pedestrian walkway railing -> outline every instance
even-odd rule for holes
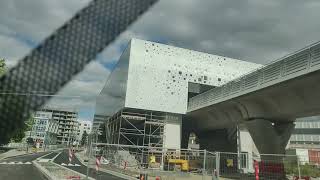
[[[234,80],[227,83],[220,87],[217,87],[196,96],[191,98],[188,104],[188,112],[190,112],[204,107],[222,102],[232,98],[240,96],[275,84],[312,72],[316,71],[320,69],[320,43],[318,42],[300,50],[288,55],[258,69],[248,73]]]

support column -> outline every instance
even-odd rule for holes
[[[181,147],[181,132],[182,126],[181,128],[182,120],[182,115],[176,114],[168,114],[166,118],[166,122],[164,128],[164,132],[163,147],[169,149],[180,149]]]
[[[262,119],[256,119],[245,123],[249,132],[258,150],[261,155],[261,159],[259,163],[259,175],[268,179],[286,179],[286,174],[283,161],[284,157],[280,154],[285,154],[285,148],[291,135],[292,129],[293,131],[294,126],[293,122],[285,122],[273,123],[269,121]]]
[[[294,126],[293,122],[289,122],[273,123],[267,120],[261,119],[257,119],[246,122],[246,124],[247,128],[260,154],[285,154],[285,148],[288,142],[292,132]]]

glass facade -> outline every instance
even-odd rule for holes
[[[290,144],[320,144],[320,116],[315,116],[311,117],[299,119],[295,122],[295,128],[291,136],[290,140]]]

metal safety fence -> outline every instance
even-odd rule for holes
[[[96,169],[96,171],[107,172],[111,171],[139,179],[142,175],[144,179],[160,179],[164,180],[185,179],[195,180],[214,179],[239,179],[252,180],[263,179],[282,180],[287,179],[292,180],[305,179],[310,180],[320,178],[320,169],[319,167],[320,157],[306,157],[294,155],[259,154],[249,153],[212,152],[204,150],[180,149],[170,149],[166,148],[125,145],[98,143],[93,143],[87,154],[91,167]]]

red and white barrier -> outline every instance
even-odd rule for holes
[[[95,165],[96,171],[99,171],[99,167],[101,166],[101,157],[100,156],[96,158],[96,167]]]
[[[81,177],[79,176],[67,176],[66,179],[81,179]]]
[[[255,179],[258,180],[259,180],[259,162],[255,160],[254,161],[255,175]]]
[[[72,152],[71,148],[69,148],[69,163],[73,162],[72,161],[73,155],[73,150]]]

